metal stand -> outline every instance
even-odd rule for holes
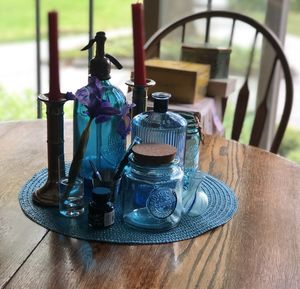
[[[65,176],[64,149],[64,123],[63,114],[64,116],[63,106],[66,101],[65,95],[61,94],[62,96],[60,100],[56,101],[49,101],[47,94],[43,95],[39,95],[38,98],[46,104],[47,108],[47,139],[48,161],[48,177],[47,181],[44,186],[39,189],[33,193],[32,198],[35,203],[42,206],[46,206],[57,207],[59,201],[58,188],[58,184],[59,178]]]
[[[130,87],[130,90],[132,90],[132,101],[135,105],[132,109],[132,117],[133,117],[140,113],[147,111],[147,97],[148,99],[147,92],[148,88],[155,85],[155,81],[151,80],[152,79],[147,79],[146,81],[146,85],[135,85],[134,81],[130,80],[125,83]]]

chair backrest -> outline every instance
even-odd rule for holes
[[[214,19],[222,19],[229,22],[229,31],[226,44],[228,48],[232,48],[233,46],[237,23],[242,23],[247,27],[253,29],[253,40],[248,54],[248,59],[243,57],[242,61],[246,66],[243,84],[238,89],[237,98],[232,127],[231,139],[239,140],[246,114],[249,96],[249,79],[253,63],[258,38],[262,39],[260,48],[268,46],[268,54],[270,50],[274,55],[269,67],[270,67],[268,75],[264,74],[264,78],[266,82],[265,88],[259,88],[262,101],[256,107],[256,109],[249,142],[250,145],[259,146],[260,141],[268,113],[268,99],[271,95],[273,80],[277,70],[277,67],[281,68],[285,83],[285,100],[281,118],[271,145],[270,151],[276,153],[283,138],[284,133],[287,126],[292,106],[293,94],[293,84],[290,69],[285,55],[281,45],[277,37],[270,29],[251,18],[243,14],[227,11],[221,11],[211,10],[198,13],[182,18],[167,26],[160,29],[146,42],[144,47],[147,59],[161,56],[161,42],[173,33],[180,30],[180,43],[182,44],[187,41],[188,33],[188,27],[193,23],[199,25],[198,21],[205,21],[204,30],[202,43],[210,44],[214,36],[211,29]]]

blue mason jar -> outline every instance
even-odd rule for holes
[[[164,144],[139,144],[133,147],[133,152],[129,158],[129,163],[125,169],[121,183],[121,189],[123,216],[125,224],[134,228],[150,231],[161,231],[168,230],[176,226],[180,222],[182,213],[182,188],[183,172],[179,164],[179,160],[176,156],[176,148],[170,145]]]
[[[185,186],[188,186],[189,177],[193,175],[198,171],[199,167],[200,145],[202,137],[200,122],[201,117],[199,113],[195,112],[196,113],[190,112],[178,112],[182,117],[186,119],[187,123],[186,143],[185,146],[184,171],[185,177]]]

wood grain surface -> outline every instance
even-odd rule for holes
[[[46,166],[46,124],[43,120],[32,122],[12,122],[0,124],[0,165],[1,171],[0,194],[0,241],[0,288],[7,288],[140,288],[233,288],[300,288],[300,179],[300,167],[280,157],[262,150],[217,137],[207,137],[200,153],[201,169],[221,179],[235,191],[239,201],[238,213],[227,224],[191,240],[161,245],[119,245],[104,243],[90,242],[68,238],[46,230],[27,219],[21,211],[18,201],[18,193],[23,184],[37,171]],[[70,155],[72,145],[71,136],[72,132],[71,123],[67,123],[65,129],[67,154]]]

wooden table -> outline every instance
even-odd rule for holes
[[[230,222],[195,239],[162,245],[117,245],[83,241],[69,238],[50,232],[27,219],[21,210],[18,201],[19,190],[34,173],[46,166],[46,121],[0,123],[0,167],[1,171],[0,196],[0,288],[114,288],[119,289],[152,288],[240,288],[263,288],[300,288],[300,167],[280,157],[262,150],[217,137],[207,137],[205,145],[201,149],[201,169],[225,181],[236,193],[239,200],[239,210]],[[71,123],[66,123],[65,131],[66,151],[71,157]]]

